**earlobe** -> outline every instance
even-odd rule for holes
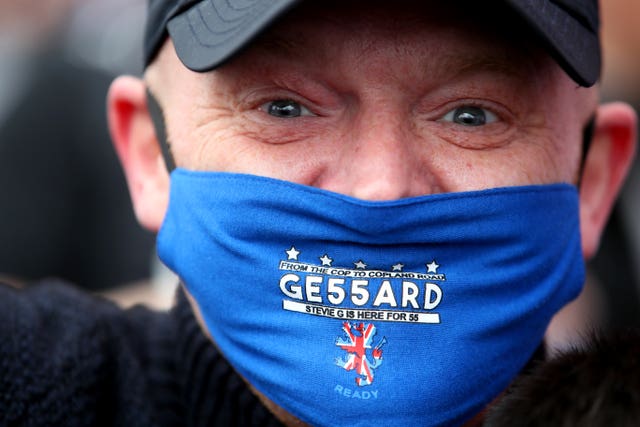
[[[637,120],[634,110],[628,105],[621,103],[613,103],[600,106],[598,110],[593,138],[583,171],[580,188],[580,215],[583,253],[586,259],[591,258],[597,251],[601,234],[605,226],[614,203],[631,165],[635,153]]]
[[[122,165],[128,184],[135,212],[139,222],[146,228],[154,232],[158,230],[162,222],[167,207],[169,187],[169,177],[164,164],[151,119],[147,108],[145,86],[144,82],[137,78],[126,76],[116,79],[111,85],[108,96],[107,104],[109,127],[114,146]]]

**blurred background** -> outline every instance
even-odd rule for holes
[[[637,155],[634,165],[609,227],[601,255],[594,263],[595,267],[608,290],[610,311],[608,317],[610,323],[618,329],[627,326],[640,327],[640,312],[638,303],[640,292],[640,160]],[[640,113],[640,0],[603,0],[602,10],[603,14],[605,60],[603,88],[603,97],[605,101],[614,100],[626,100]],[[611,255],[608,259],[605,254]]]
[[[142,39],[146,0],[0,0],[0,274],[5,281],[24,286],[44,277],[59,277],[94,292],[108,292],[115,295],[133,290],[148,290],[158,265],[154,250],[154,236],[140,227],[134,218],[123,174],[110,143],[106,121],[105,100],[108,87],[115,76],[123,73],[140,75],[142,71]]]
[[[60,277],[92,291],[107,294],[126,304],[138,301],[164,306],[168,303],[176,279],[159,266],[154,250],[154,237],[135,222],[122,172],[111,147],[106,125],[105,96],[110,81],[118,74],[142,74],[142,39],[146,0],[0,0],[0,276],[14,284],[25,286],[41,277]],[[554,319],[548,338],[555,347],[577,340],[592,327],[619,328],[640,326],[640,165],[636,162],[632,175],[615,210],[602,242],[601,252],[589,265],[589,279],[583,295]],[[625,100],[638,109],[640,105],[640,0],[602,0],[601,4],[603,20],[603,41],[605,56],[603,100]]]
[[[640,327],[640,162],[637,156],[630,176],[623,190],[621,198],[615,207],[602,239],[599,254],[588,264],[588,279],[582,295],[557,315],[549,330],[547,340],[551,347],[561,349],[584,341],[592,330],[601,329],[612,331]],[[604,56],[603,78],[601,82],[602,102],[625,101],[640,112],[640,0],[600,0],[602,24],[602,40]]]

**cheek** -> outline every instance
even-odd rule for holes
[[[574,168],[568,167],[568,150],[558,150],[556,145],[548,142],[544,143],[533,139],[526,142],[517,142],[502,148],[491,150],[463,150],[459,149],[443,150],[437,161],[431,159],[432,169],[439,177],[443,190],[449,192],[469,191],[500,187],[529,185],[548,184],[562,182],[573,183],[575,175]]]
[[[345,179],[357,173],[363,165],[357,161],[345,161],[349,140],[339,135],[328,134],[324,137],[283,144],[266,143],[231,127],[223,131],[196,134],[184,145],[189,147],[182,157],[185,161],[181,166],[196,170],[254,174],[309,185],[316,185],[327,180],[327,175],[341,176]],[[561,149],[563,144],[526,140],[502,148],[490,150],[469,150],[442,144],[410,144],[403,165],[412,169],[417,179],[438,183],[438,192],[453,192],[477,190],[497,187],[564,182],[573,182],[575,168],[567,167],[570,150]]]
[[[298,140],[283,142],[279,139],[270,138],[267,142],[264,137],[242,126],[231,124],[225,125],[220,123],[210,125],[195,132],[182,144],[181,157],[184,161],[182,167],[195,170],[237,173],[244,173],[274,178],[308,185],[312,185],[330,166],[338,161],[339,151],[336,147],[341,139],[330,134],[319,138],[305,138]]]

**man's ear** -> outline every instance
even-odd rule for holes
[[[637,121],[635,111],[629,106],[622,103],[612,103],[600,106],[597,113],[593,138],[583,170],[580,188],[580,214],[583,254],[587,260],[594,256],[598,248],[601,234],[605,226],[612,208],[624,182],[634,157],[636,145],[636,129]]]
[[[154,232],[158,231],[162,222],[168,205],[169,185],[169,176],[164,163],[146,101],[146,87],[143,81],[133,77],[126,76],[117,78],[111,85],[108,96],[107,104],[109,127],[112,140],[125,174],[137,219],[144,227]]]

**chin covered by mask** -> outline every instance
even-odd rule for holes
[[[565,184],[503,188],[472,192],[433,195],[385,202],[369,202],[306,186],[257,176],[177,170],[172,173],[169,208],[158,238],[159,257],[180,276],[199,307],[209,332],[226,358],[242,376],[269,399],[302,420],[316,426],[397,425],[449,426],[461,424],[483,409],[517,375],[540,344],[550,317],[580,292],[584,277],[579,231],[577,190]]]

